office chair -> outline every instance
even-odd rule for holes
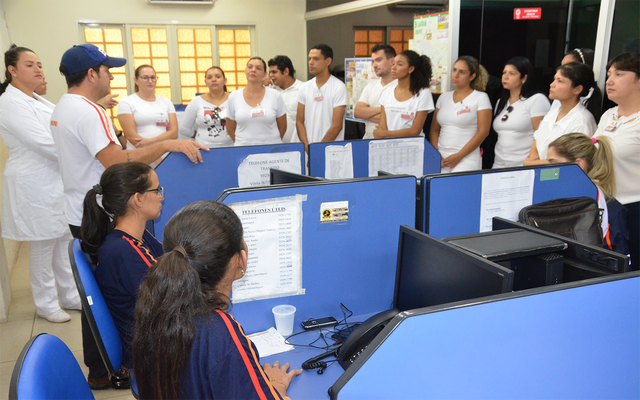
[[[36,399],[94,399],[93,394],[74,355],[62,340],[52,335],[44,333],[31,338],[24,347],[15,365],[10,381],[9,400]]]
[[[88,256],[82,251],[79,239],[74,239],[69,246],[69,256],[74,277],[82,303],[82,311],[86,317],[101,356],[113,383],[116,386],[125,388],[130,386],[130,378],[133,374],[123,379],[116,375],[122,364],[123,357],[121,340],[113,318],[108,308],[98,285],[95,279],[92,267],[89,262]],[[133,395],[138,398],[136,384],[131,385]]]

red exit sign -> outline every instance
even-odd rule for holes
[[[541,8],[514,8],[514,20],[522,20],[541,19]]]

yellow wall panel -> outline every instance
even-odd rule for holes
[[[144,28],[131,28],[131,34],[132,42],[148,42],[149,40],[149,36],[148,29]]]

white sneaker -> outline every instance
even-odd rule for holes
[[[43,316],[39,315],[40,317],[45,319],[53,323],[61,323],[70,321],[70,317],[67,313],[62,310],[59,310],[47,316]]]
[[[82,306],[81,302],[79,302],[69,307],[63,307],[67,310],[73,310],[80,311],[82,310]]]

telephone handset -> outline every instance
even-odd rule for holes
[[[338,351],[337,358],[340,365],[346,370],[355,360],[369,344],[383,329],[400,311],[396,309],[390,309],[377,314],[369,318],[354,330],[349,336],[345,342]]]

